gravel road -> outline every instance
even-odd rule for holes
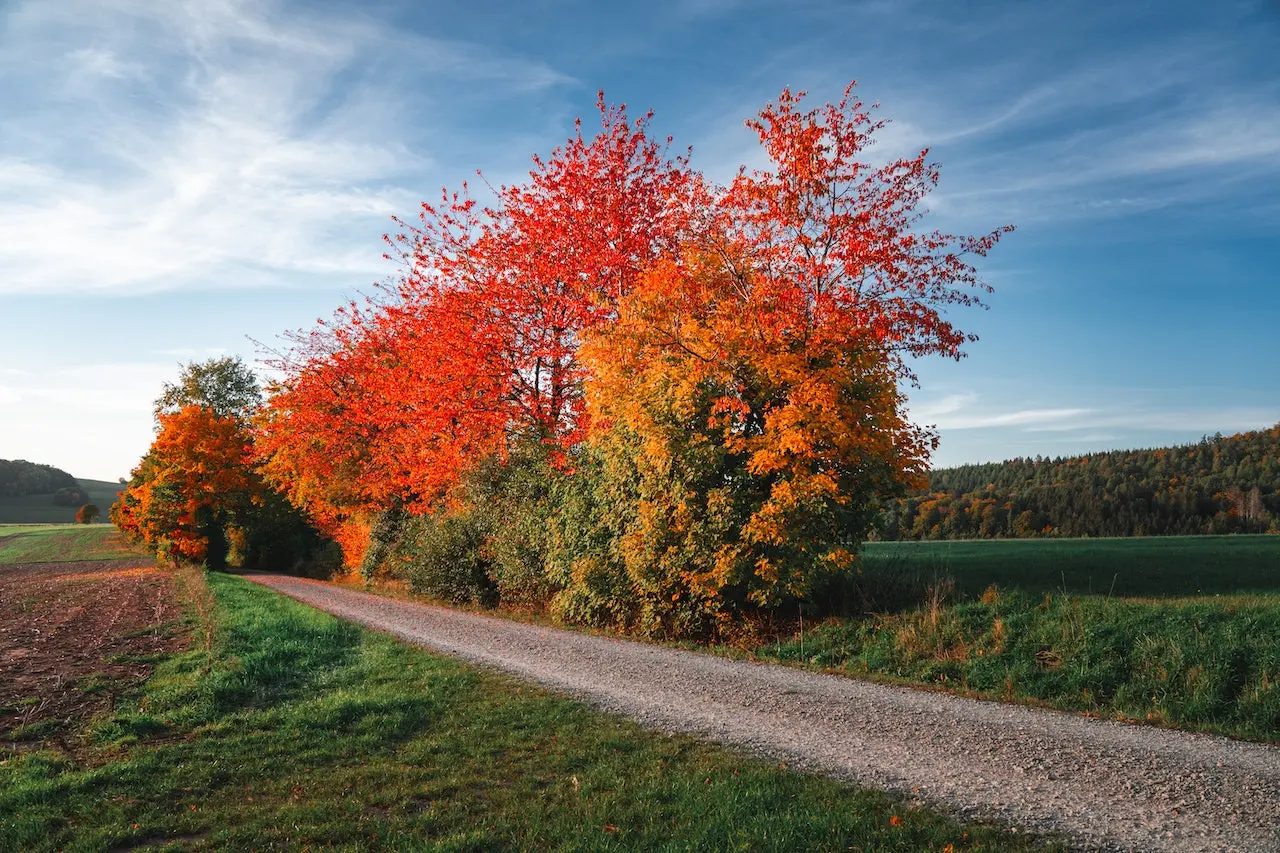
[[[338,616],[430,648],[513,673],[570,694],[604,710],[622,713],[652,728],[698,734],[810,770],[869,786],[896,791],[963,815],[990,818],[1031,831],[1058,833],[1084,850],[1280,852],[1280,748],[1194,734],[1095,720],[1051,711],[979,701],[553,629],[382,597],[288,576],[256,574],[247,578]]]

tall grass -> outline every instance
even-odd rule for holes
[[[932,584],[920,605],[903,611],[828,622],[808,630],[803,639],[760,648],[760,655],[835,669],[858,676],[872,675],[924,683],[1005,700],[1036,700],[1062,709],[1135,719],[1265,741],[1280,741],[1280,595],[1144,600],[1051,593],[1039,595],[991,587],[978,599],[951,600],[955,588],[944,582]]]

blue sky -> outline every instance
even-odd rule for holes
[[[961,233],[1019,226],[981,267],[996,290],[989,308],[956,318],[981,337],[962,362],[923,362],[911,400],[913,418],[940,428],[937,465],[1171,443],[1280,422],[1280,70],[1280,8],[1271,2],[1152,3],[753,2],[749,0],[658,0],[642,3],[310,3],[120,0],[7,0],[0,16],[0,456],[53,463],[85,478],[125,477],[151,440],[150,402],[183,361],[231,353],[257,358],[253,342],[308,324],[393,271],[380,255],[389,215],[413,216],[418,203],[482,170],[495,183],[520,179],[533,152],[547,152],[569,135],[575,115],[591,116],[596,89],[636,110],[655,109],[655,128],[694,148],[694,164],[718,179],[761,157],[742,121],[787,85],[833,100],[849,80],[892,121],[874,152],[883,158],[928,146],[943,170],[927,224]]]

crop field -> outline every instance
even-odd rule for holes
[[[139,552],[129,546],[116,528],[108,524],[86,525],[0,525],[0,564],[69,562],[76,561],[111,560],[139,556]]]
[[[863,571],[879,576],[946,577],[954,581],[959,593],[978,596],[991,584],[1032,593],[1051,592],[1151,597],[1280,592],[1280,535],[1238,535],[1129,538],[919,541],[867,543]]]
[[[73,522],[78,506],[57,506],[52,503],[52,494],[18,496],[0,495],[0,526],[11,524],[64,524]],[[117,491],[123,487],[116,482],[79,479],[79,483],[88,495],[89,502],[98,506],[102,514],[101,518],[105,522],[110,506],[115,501]]]

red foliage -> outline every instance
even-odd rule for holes
[[[823,330],[825,344],[849,338],[871,347],[898,378],[912,378],[907,357],[938,353],[957,358],[967,337],[943,315],[947,307],[979,305],[985,286],[965,256],[985,254],[1007,228],[976,239],[917,229],[921,203],[939,178],[926,153],[882,165],[865,163],[864,150],[883,124],[853,94],[852,83],[839,103],[806,112],[789,89],[750,122],[773,165],[767,171],[741,172],[727,188],[715,188],[648,135],[650,114],[631,122],[623,107],[609,107],[600,96],[601,133],[587,140],[580,130],[546,160],[536,157],[527,182],[495,188],[493,206],[481,207],[466,191],[443,193],[438,204],[424,204],[417,222],[386,238],[405,272],[366,305],[351,305],[295,341],[260,427],[259,453],[269,478],[330,531],[399,500],[419,511],[437,503],[460,474],[481,457],[503,453],[514,438],[534,436],[562,450],[581,442],[589,425],[579,347],[587,334],[614,322],[619,302],[642,284],[645,270],[680,263],[693,252],[722,264],[724,287],[750,287],[751,294],[738,294],[744,328],[761,329],[762,340]]]

